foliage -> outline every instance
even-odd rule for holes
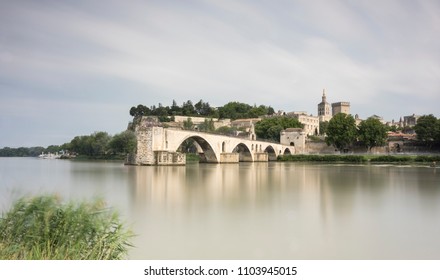
[[[216,109],[210,106],[208,102],[204,102],[201,100],[194,105],[192,101],[190,100],[183,102],[182,106],[178,106],[176,101],[174,99],[171,106],[163,106],[160,102],[157,107],[155,106],[147,107],[141,104],[131,107],[129,112],[131,116],[135,117],[146,116],[158,116],[160,121],[165,122],[174,120],[171,116],[182,115],[185,116],[202,116],[211,117],[215,118],[218,117],[218,113]]]
[[[207,120],[209,119],[205,119],[203,123],[198,125],[198,130],[202,132],[211,132],[215,131],[214,123],[213,119]]]
[[[80,154],[94,157],[102,155],[107,153],[108,145],[111,139],[111,138],[107,132],[96,132],[88,136],[76,136],[70,143],[70,147],[73,152]]]
[[[420,155],[415,158],[415,162],[426,163],[430,163],[435,162],[440,163],[440,155]]]
[[[410,162],[414,160],[414,158],[409,156],[399,156],[387,155],[383,155],[381,156],[377,156],[370,159],[370,162],[390,162],[399,163],[406,162]]]
[[[418,140],[425,142],[428,142],[428,144],[435,142],[440,142],[440,119],[438,119],[434,116],[432,114],[428,115],[422,116],[417,120],[417,124],[413,127],[417,135]]]
[[[194,125],[191,118],[187,118],[187,120],[183,122],[183,129],[188,130],[193,130],[194,126]]]
[[[288,161],[305,162],[303,161],[312,162],[344,162],[359,163],[363,163],[367,161],[367,158],[361,155],[282,155],[284,156],[280,156],[278,160],[283,161]]]
[[[122,132],[113,136],[110,141],[109,140],[108,146],[110,150],[113,154],[125,154],[134,153],[136,149],[137,142],[135,133],[132,131],[127,130],[127,131]]]
[[[370,117],[366,120],[361,122],[359,126],[359,132],[358,130],[359,140],[362,141],[367,147],[369,151],[373,147],[377,147],[382,146],[386,144],[387,136],[387,129],[385,125],[381,123],[378,119]]]
[[[180,146],[179,145],[178,151],[184,153],[190,154],[191,153],[197,153],[197,149],[195,145],[195,141],[191,138],[187,138],[189,139],[184,140]]]
[[[186,162],[199,162],[200,160],[200,156],[198,154],[194,153],[187,153],[186,156]]]
[[[329,122],[327,121],[323,121],[325,122],[320,122],[319,125],[319,129],[320,135],[325,135],[327,132],[328,124]]]
[[[10,211],[4,214],[0,222],[0,259],[55,259],[94,260],[120,259],[126,256],[132,235],[130,231],[125,229],[120,221],[117,213],[106,209],[104,203],[98,200],[92,203],[75,203],[62,204],[55,196],[39,196],[28,199],[20,199],[15,203]]]
[[[236,127],[223,126],[216,129],[215,133],[228,136],[236,136],[238,131]]]
[[[3,147],[5,148],[0,149],[0,157],[35,157],[39,155],[43,152],[47,152],[45,148],[43,147],[31,147],[29,148],[25,147],[13,148],[7,147]]]
[[[157,107],[155,106],[147,107],[141,104],[131,107],[129,112],[131,116],[135,117],[146,116],[158,116],[161,122],[173,121],[169,116],[174,116],[179,115],[191,117],[223,118],[235,119],[242,118],[256,118],[263,115],[272,115],[274,111],[273,107],[263,105],[257,106],[256,105],[252,106],[244,103],[236,102],[230,102],[218,109],[211,107],[209,103],[202,100],[200,100],[195,104],[190,100],[183,102],[182,106],[178,106],[176,101],[174,99],[171,106],[163,106],[159,103]]]
[[[282,161],[305,162],[339,162],[362,163],[370,162],[373,163],[427,163],[440,162],[440,156],[436,155],[425,155],[413,156],[391,155],[308,155],[303,154],[299,155],[287,155],[279,156],[277,160]]]
[[[278,116],[276,117],[266,118],[260,121],[255,124],[255,131],[256,135],[260,138],[280,142],[280,132],[285,129],[290,128],[303,128],[303,124],[302,124],[295,118],[288,117],[284,116]]]
[[[330,120],[327,129],[327,134],[326,141],[327,145],[332,145],[339,150],[343,150],[349,147],[356,140],[357,134],[357,130],[354,118],[350,115],[343,113],[338,113]]]
[[[229,118],[233,120],[237,119],[248,118],[256,118],[260,116],[267,115],[272,115],[274,112],[273,107],[261,105],[257,107],[256,105],[252,106],[244,103],[236,102],[230,102],[225,105],[219,108],[219,117],[223,119]]]

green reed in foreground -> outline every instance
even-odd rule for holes
[[[71,202],[66,204],[61,203],[55,196],[40,196],[32,198],[24,198],[17,201],[9,212],[5,213],[0,219],[0,259],[59,259],[94,260],[122,259],[126,256],[130,245],[129,240],[132,236],[131,232],[123,227],[116,212],[107,209],[102,201],[75,203]]]

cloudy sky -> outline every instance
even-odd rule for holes
[[[351,103],[351,112],[363,118],[376,114],[390,120],[413,114],[433,114],[440,118],[440,0],[363,1],[315,0],[257,0],[253,1],[205,0],[169,1],[165,0],[103,1],[82,0],[62,1],[0,0],[0,147],[43,146],[68,142],[76,135],[87,135],[96,131],[106,131],[113,134],[123,131],[130,120],[129,110],[132,105],[171,105],[173,98],[179,105],[188,100],[197,101],[201,99],[219,107],[230,101],[270,105],[276,110],[303,111],[316,115],[323,88],[327,90],[328,102],[347,101]]]

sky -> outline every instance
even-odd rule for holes
[[[253,105],[270,105],[277,111],[305,111],[317,116],[317,107],[325,88],[328,102],[350,101],[352,114],[364,119],[375,114],[397,122],[401,116],[432,114],[440,118],[440,0],[386,0],[382,1],[304,0],[214,0],[188,0],[184,1],[152,0],[113,1],[75,0],[10,1],[0,0],[0,147],[7,147],[61,145],[80,135],[88,135],[97,131],[105,131],[113,135],[125,130],[130,120],[129,109],[137,104],[171,106],[173,99],[180,105],[189,99],[195,103],[201,99],[213,106],[221,106],[233,100]]]

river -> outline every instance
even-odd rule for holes
[[[129,259],[440,259],[440,169],[423,166],[395,165],[367,165],[291,163],[282,162],[226,164],[189,164],[185,166],[125,166],[119,162],[101,162],[58,160],[44,160],[33,158],[0,158],[0,211],[6,211],[16,199],[24,195],[57,194],[63,198],[79,200],[101,198],[120,213],[122,218],[137,236],[133,240],[135,247],[129,251]]]

